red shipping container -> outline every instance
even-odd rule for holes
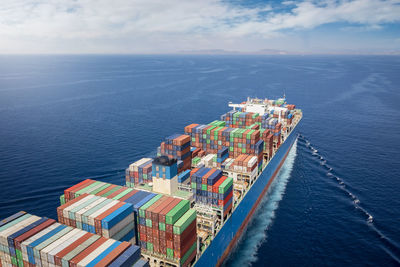
[[[66,222],[66,218],[63,217],[63,210],[69,206],[79,201],[85,197],[89,195],[87,194],[83,194],[77,198],[74,199],[69,201],[66,203],[58,207],[57,208],[57,214],[59,222],[61,222],[61,218],[64,218],[62,219],[64,223]]]
[[[166,232],[161,230],[159,232],[160,239],[164,239],[165,241],[166,237]]]
[[[100,196],[106,193],[112,189],[116,187],[116,185],[113,185],[109,186],[103,190],[95,194],[96,196]]]
[[[111,199],[113,198],[127,189],[127,187],[123,187],[119,189],[108,196],[106,197],[110,199]]]
[[[159,214],[159,222],[165,223],[165,217],[168,212],[178,204],[181,200],[176,198],[171,202],[171,203],[162,210]]]
[[[66,202],[67,202],[75,197],[73,197],[73,192],[80,191],[78,190],[90,184],[95,182],[96,181],[89,179],[87,179],[69,188],[64,190],[64,195]]]
[[[97,240],[83,251],[70,260],[69,265],[70,263],[70,267],[77,267],[77,263],[79,263],[79,262],[90,254],[105,242],[107,241],[107,238],[101,237]]]
[[[172,249],[173,249],[173,241],[169,240],[166,240],[166,247]]]
[[[176,258],[180,258],[184,256],[186,252],[190,249],[193,244],[194,243],[195,243],[197,239],[196,235],[191,235],[193,236],[190,236],[179,245],[177,246],[176,247],[174,242],[174,257]]]
[[[138,192],[137,190],[133,190],[118,200],[120,201],[124,201],[128,199]]]
[[[65,248],[55,255],[54,260],[55,258],[55,265],[60,266],[61,266],[61,259],[66,255],[69,253],[78,246],[87,240],[95,234],[90,233],[86,233],[81,237]]]
[[[120,202],[115,205],[101,214],[95,218],[94,219],[95,226],[95,230],[97,234],[102,235],[102,220],[109,215],[127,203],[123,202]]]
[[[192,262],[196,255],[197,250],[195,249],[185,262],[182,266],[183,267],[188,267],[191,262]]]

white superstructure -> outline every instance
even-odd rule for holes
[[[289,110],[285,107],[281,107],[274,105],[274,100],[263,99],[253,98],[248,97],[246,102],[244,102],[241,104],[234,104],[230,101],[228,105],[234,109],[239,108],[243,109],[243,111],[248,112],[257,113],[261,116],[267,113],[269,114],[273,110],[274,112],[279,114],[279,122],[281,122],[281,114]],[[285,103],[286,101],[285,95],[283,98],[279,98],[276,102],[281,103]]]

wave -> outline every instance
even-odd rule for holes
[[[400,247],[380,230],[376,226],[374,223],[374,216],[365,208],[361,205],[361,201],[356,195],[350,188],[350,186],[346,183],[344,179],[337,174],[332,167],[327,164],[326,157],[322,156],[318,151],[311,143],[307,138],[302,135],[299,135],[299,143],[304,147],[309,149],[311,155],[319,161],[319,165],[324,167],[326,170],[326,176],[333,180],[338,188],[344,192],[346,196],[350,198],[352,204],[357,211],[365,218],[365,222],[374,233],[389,247],[394,250],[400,250]],[[385,252],[395,260],[399,263],[398,258],[393,256],[394,254],[385,247]]]
[[[239,244],[238,244],[236,252],[232,254],[231,258],[227,261],[225,265],[241,267],[244,266],[249,266],[258,259],[257,256],[258,250],[261,245],[267,238],[267,231],[271,224],[272,224],[275,217],[275,211],[279,208],[279,203],[282,199],[286,189],[287,184],[291,175],[297,153],[297,141],[295,141],[283,165],[271,187],[270,192],[267,193],[260,204],[256,212],[257,216],[254,216],[249,225],[248,229],[242,238]]]

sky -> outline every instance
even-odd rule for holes
[[[162,54],[189,53],[221,50],[245,53],[257,53],[261,51],[277,50],[289,53],[317,54],[324,53],[400,53],[400,0],[351,0],[293,1],[276,1],[234,0],[230,1],[208,0],[46,0],[0,0],[0,54],[84,54],[88,53],[99,54]]]

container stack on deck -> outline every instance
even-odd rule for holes
[[[135,236],[134,213],[132,204],[93,195],[84,194],[57,208],[57,213],[59,222],[74,227],[109,238],[121,241],[126,241],[135,244]]]
[[[162,142],[160,148],[160,154],[167,156],[171,158],[174,158],[178,160],[178,173],[186,170],[191,168],[191,159],[190,136],[178,134],[174,134],[174,135],[167,137],[165,142]]]
[[[153,256],[165,258],[174,262],[178,262],[183,266],[192,261],[195,255],[193,252],[193,246],[195,251],[197,238],[196,229],[196,214],[194,210],[190,209],[190,202],[187,200],[181,200],[170,197],[158,195],[158,196],[149,201],[139,209],[139,228],[140,244],[144,252]]]
[[[225,216],[231,209],[232,207],[233,178],[222,176],[222,171],[217,169],[212,169],[203,167],[199,169],[195,169],[191,177],[191,186],[194,193],[195,201],[201,203],[222,209]]]
[[[93,180],[88,179],[80,183],[65,190],[64,195],[68,201],[58,209],[58,213],[63,215],[59,220],[69,225],[80,228],[82,227],[80,221],[88,222],[88,230],[94,233],[112,235],[113,238],[119,238],[119,235],[113,233],[120,229],[126,231],[127,227],[122,227],[123,224],[129,223],[130,232],[130,236],[135,233],[137,244],[139,243],[145,253],[156,257],[163,257],[173,262],[177,262],[182,265],[186,264],[192,261],[196,253],[196,239],[197,235],[196,230],[195,215],[187,216],[183,216],[189,211],[194,212],[190,209],[190,201],[176,198],[125,187],[122,187],[106,198],[95,195],[99,187],[105,186]],[[183,172],[185,176],[190,175],[190,170]],[[190,220],[190,227],[188,227],[187,220]],[[90,224],[94,220],[94,227]],[[105,230],[103,225],[109,226]],[[174,232],[175,225],[177,230]],[[99,224],[102,228],[98,228]],[[194,247],[194,253],[192,247]]]
[[[129,165],[129,168],[126,169],[126,185],[129,187],[134,187],[134,186],[139,184],[146,183],[146,184],[152,182],[152,163],[153,159],[149,158],[143,158]]]
[[[122,242],[110,239],[58,223],[54,220],[43,217],[43,218],[22,212],[19,212],[1,221],[0,226],[0,258],[1,266],[67,266],[131,266],[137,263],[143,266],[148,266],[148,262],[140,260],[140,247],[131,244],[127,242]]]
[[[272,155],[273,147],[273,135],[270,129],[261,129],[260,131],[262,138],[262,139],[264,142],[264,152],[268,153],[269,157],[270,156]]]
[[[242,129],[238,128],[218,127],[211,125],[204,125],[192,124],[185,127],[185,133],[191,136],[192,140],[191,145],[213,154],[217,154],[220,149],[229,148],[229,157],[234,158],[241,154],[248,154],[259,155],[256,152],[256,145],[260,140],[260,130]]]
[[[191,169],[189,169],[184,171],[179,174],[178,175],[178,183],[182,183],[186,184],[190,183],[190,175]]]
[[[221,116],[221,120],[226,122],[226,126],[228,126],[232,128],[246,128],[255,124],[259,126],[262,121],[264,117],[260,117],[258,113],[246,112],[242,112],[234,110],[232,110]]]

